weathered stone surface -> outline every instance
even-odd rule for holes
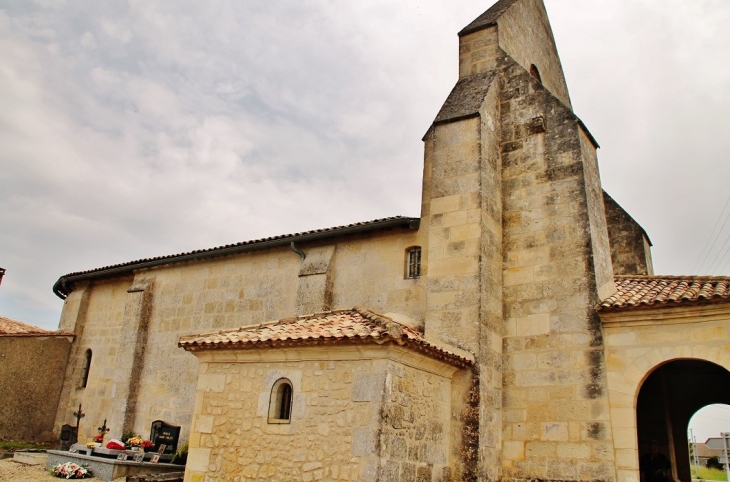
[[[357,348],[340,348],[337,361],[326,361],[333,356],[324,349],[313,347],[282,357],[277,361],[262,362],[249,352],[232,355],[202,352],[193,431],[190,440],[190,456],[186,477],[226,478],[292,480],[416,480],[431,473],[450,473],[449,454],[452,368],[414,354],[395,360],[404,355],[376,347],[370,349],[368,360],[352,360]],[[274,424],[268,422],[268,405],[273,384],[283,376],[292,382],[294,400],[290,423]],[[205,377],[225,380],[220,390],[212,390]],[[379,352],[384,359],[376,359]]]
[[[650,249],[651,243],[644,229],[612,198],[604,190],[603,194],[605,211],[610,241],[611,255],[615,275],[653,275],[653,267]]]

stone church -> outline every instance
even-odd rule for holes
[[[61,276],[53,290],[65,300],[59,330],[75,334],[59,400],[55,428],[74,421],[73,412],[82,403],[86,415],[79,426],[80,439],[90,438],[105,418],[113,436],[129,431],[147,434],[153,420],[179,425],[190,448],[185,481],[322,480],[397,481],[545,480],[638,482],[640,457],[655,438],[671,461],[673,479],[690,482],[686,429],[693,412],[710,403],[730,403],[730,278],[654,276],[648,235],[601,187],[597,161],[597,142],[573,110],[543,0],[500,0],[459,33],[459,78],[425,135],[421,217],[393,217],[120,264]]]

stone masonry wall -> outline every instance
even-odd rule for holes
[[[377,481],[398,481],[402,482],[463,480],[452,476],[452,466],[450,459],[451,384],[449,379],[408,366],[390,361],[386,367],[385,390],[383,401],[380,441],[381,472]]]
[[[197,400],[185,482],[238,480],[242,481],[261,480],[374,480],[367,473],[377,474],[377,458],[374,447],[376,441],[379,400],[363,400],[353,391],[355,378],[374,373],[373,362],[316,362],[272,363],[203,363],[200,370]],[[291,425],[271,425],[267,424],[268,399],[273,383],[283,375],[293,382],[294,400]]]
[[[498,20],[499,42],[499,47],[528,72],[532,64],[537,65],[543,84],[551,92],[567,107],[571,107],[568,90],[563,71],[554,40],[546,10],[542,0],[522,0],[513,4]]]
[[[56,410],[71,345],[71,337],[4,336],[0,338],[0,440],[37,441],[57,440],[52,433]]]
[[[65,303],[61,326],[75,333],[76,337],[72,346],[61,396],[56,417],[54,430],[59,434],[61,425],[67,423],[75,425],[75,418],[73,413],[82,403],[82,409],[86,416],[80,420],[79,439],[82,443],[88,441],[96,434],[96,427],[102,426],[103,420],[111,418],[111,411],[115,366],[128,291],[132,280],[125,279],[112,282],[100,283],[92,287],[81,288],[70,296]],[[82,387],[86,353],[88,349],[92,350],[92,358],[87,387]],[[121,427],[112,427],[116,436],[121,436]],[[73,319],[66,315],[67,309],[73,310]]]
[[[236,327],[284,318],[295,315],[300,281],[300,257],[287,248],[281,248],[244,254],[208,261],[182,264],[138,272],[135,279],[111,280],[87,287],[78,286],[65,302],[61,326],[77,334],[56,419],[56,431],[64,423],[73,423],[73,411],[82,403],[86,417],[81,421],[80,438],[84,441],[92,436],[105,418],[111,420],[114,379],[125,380],[117,371],[119,350],[122,341],[125,309],[136,306],[132,299],[140,295],[127,292],[135,282],[151,283],[150,302],[144,353],[137,360],[140,376],[126,389],[128,393],[137,389],[131,426],[134,431],[144,435],[149,434],[151,422],[159,419],[182,426],[181,442],[188,438],[193,408],[198,364],[195,357],[177,348],[179,336]],[[396,312],[420,321],[424,319],[424,288],[422,279],[404,279],[405,250],[411,246],[424,244],[415,230],[394,230],[351,237],[339,241],[329,271],[332,309],[350,308],[358,304],[381,313]],[[88,387],[80,388],[86,349],[94,351]],[[121,436],[124,422],[115,422],[110,436]],[[306,253],[313,246],[298,245]]]
[[[482,229],[481,248],[479,349],[478,354],[479,386],[479,469],[478,475],[481,480],[498,480],[502,441],[502,347],[504,332],[502,279],[503,261],[502,237],[503,239],[502,169],[500,153],[501,133],[500,90],[498,83],[491,87],[480,109],[481,132],[480,137],[481,161],[481,221]]]
[[[503,477],[522,479],[593,480],[615,480],[609,409],[606,391],[600,322],[593,308],[598,300],[598,285],[609,276],[600,270],[610,264],[599,258],[608,254],[596,249],[607,245],[607,240],[593,240],[592,236],[607,235],[605,229],[591,225],[591,192],[595,192],[598,176],[591,173],[593,159],[584,156],[579,123],[573,114],[522,67],[504,58],[504,88],[501,107],[503,140],[502,149],[504,216],[504,302],[506,321],[503,426]]]
[[[355,348],[345,357],[340,349],[323,347],[302,349],[308,359],[300,359],[297,353],[286,354],[290,349],[270,350],[260,356],[264,359],[291,359],[291,361],[251,361],[257,358],[244,353],[245,362],[237,359],[236,352],[199,354],[201,361],[189,455],[185,482],[201,482],[267,480],[342,480],[414,482],[452,480],[449,454],[450,378],[390,360],[373,358],[374,348],[360,359]],[[289,379],[293,386],[294,399],[291,424],[267,424],[268,405],[272,385],[282,377]],[[329,361],[317,361],[317,354]]]
[[[605,191],[603,195],[611,249],[611,255],[614,273],[618,275],[653,275],[653,269],[650,248],[645,232],[637,222],[614,200]]]
[[[638,465],[640,455],[637,434],[637,398],[643,383],[654,370],[669,361],[684,360],[705,360],[730,370],[730,313],[725,305],[708,305],[655,310],[602,314],[605,338],[606,354],[607,387],[609,392],[612,427],[612,439],[616,455],[617,480],[621,482],[635,482],[639,480]],[[683,439],[678,437],[676,444],[682,443]],[[684,399],[678,394],[677,400]]]
[[[428,220],[424,225],[429,235],[427,265],[427,295],[426,332],[430,336],[474,353],[478,351],[478,331],[481,239],[482,235],[481,218],[481,182],[479,142],[480,128],[479,117],[436,126],[428,134],[426,144],[426,157],[430,159],[432,174],[431,197],[428,209]]]

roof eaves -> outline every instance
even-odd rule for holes
[[[5,337],[70,337],[75,338],[76,335],[74,333],[66,332],[46,332],[44,333],[0,333],[0,338]]]
[[[129,275],[133,274],[137,270],[213,258],[289,245],[293,242],[300,243],[332,238],[334,237],[395,228],[400,227],[413,230],[418,230],[420,223],[420,218],[396,216],[347,225],[292,234],[282,235],[213,248],[153,258],[142,259],[81,272],[73,272],[60,277],[53,286],[53,291],[59,298],[64,299],[72,290],[71,284],[79,282]]]
[[[181,336],[177,345],[187,351],[194,352],[212,350],[240,350],[293,347],[357,345],[375,344],[380,345],[395,344],[426,355],[464,369],[474,364],[474,356],[467,352],[461,352],[457,349],[453,350],[427,340],[418,332],[387,317],[363,308],[356,307],[351,309],[312,314],[254,325],[245,326],[237,329],[222,330],[205,334]],[[354,312],[384,328],[382,333],[371,332],[367,337],[363,335],[335,337],[311,336],[280,339],[252,340],[208,340],[212,336],[245,331],[250,331],[282,324],[294,323],[322,316]]]
[[[730,303],[730,293],[726,290],[730,282],[730,277],[718,276],[677,276],[617,275],[613,277],[618,286],[626,282],[639,282],[654,283],[679,282],[687,285],[697,283],[718,283],[712,293],[708,295],[703,292],[692,293],[687,291],[681,294],[677,293],[668,294],[665,287],[654,286],[648,292],[641,291],[630,294],[621,294],[621,287],[618,293],[597,304],[595,308],[600,313],[614,313],[630,311],[668,309],[683,306],[704,306]],[[718,286],[725,287],[719,295],[717,291]]]

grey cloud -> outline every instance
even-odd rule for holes
[[[419,215],[422,164],[422,137],[456,79],[456,32],[490,5],[483,2],[410,1],[326,2],[220,2],[152,1],[0,3],[0,201],[0,265],[9,270],[0,290],[0,313],[45,326],[56,324],[61,305],[49,289],[60,274],[134,259],[396,214]],[[546,0],[575,108],[604,147],[598,152],[605,188],[647,228],[654,242],[657,272],[688,273],[711,228],[727,190],[728,168],[722,143],[730,68],[724,61],[730,44],[726,26],[730,9],[722,0],[698,2],[644,0],[630,3],[589,0]]]

